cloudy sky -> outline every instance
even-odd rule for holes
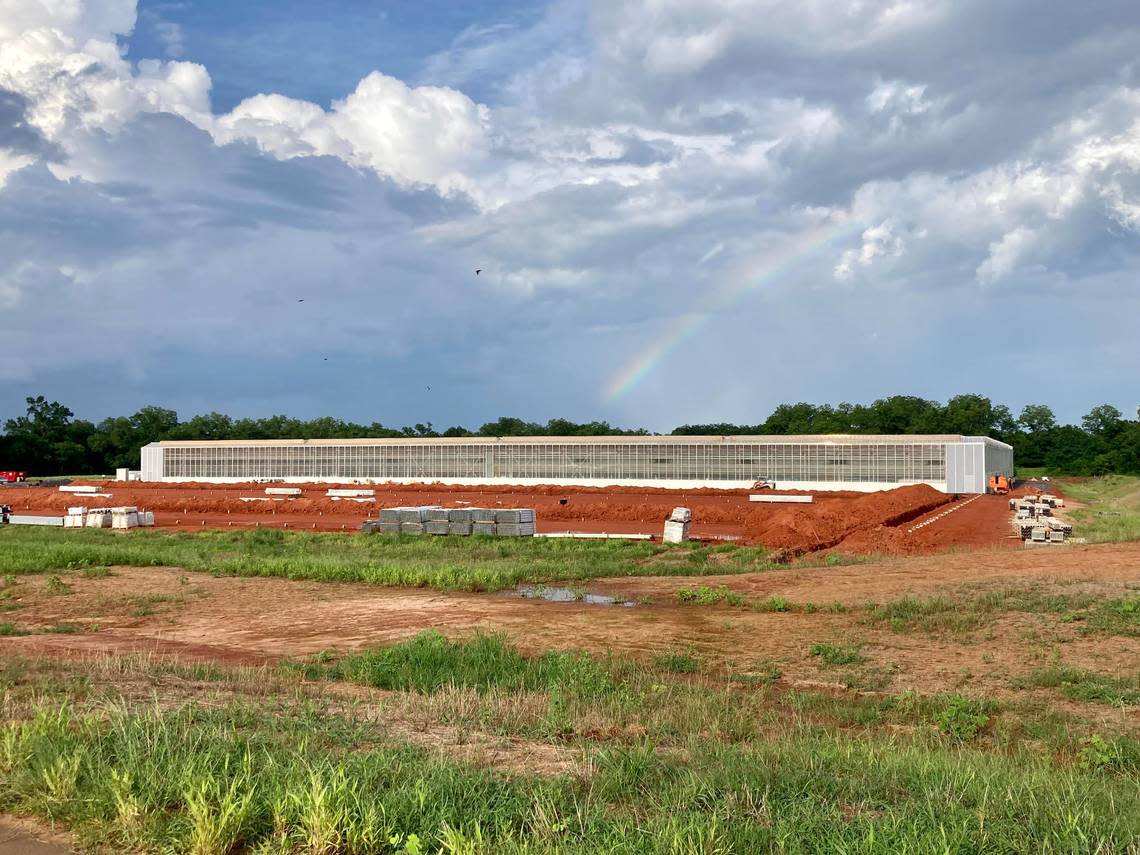
[[[0,418],[20,412],[24,395],[47,394],[93,420],[159,403],[182,413],[335,415],[362,421],[477,425],[496,416],[595,418],[658,430],[693,421],[757,421],[783,401],[867,401],[896,392],[938,398],[975,390],[1014,406],[1043,400],[1071,421],[1105,400],[1132,414],[1140,398],[1140,10],[1137,0],[552,0],[405,1],[401,0],[0,0]]]

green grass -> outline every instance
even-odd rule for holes
[[[73,634],[82,632],[84,628],[80,625],[69,623],[62,623],[44,627],[41,631],[51,634]]]
[[[293,532],[267,530],[181,532],[137,531],[125,537],[101,530],[56,530],[6,526],[0,533],[0,573],[21,574],[78,568],[89,575],[93,567],[126,566],[171,566],[223,575],[260,576],[397,586],[427,586],[448,590],[496,591],[523,584],[617,576],[660,575],[699,575],[705,572],[747,572],[757,569],[752,551],[748,563],[707,562],[708,550],[626,541],[581,541],[568,539],[436,538]]]
[[[722,585],[716,588],[701,586],[694,588],[681,588],[673,595],[680,604],[709,606],[722,604],[737,607],[746,607],[756,612],[805,613],[809,614],[818,612],[841,613],[846,611],[847,607],[837,602],[827,606],[820,606],[813,603],[796,603],[779,596],[771,596],[763,600],[752,600]]]
[[[653,663],[656,668],[673,673],[682,674],[698,673],[701,669],[701,662],[691,652],[671,651],[655,658]]]
[[[991,623],[1000,615],[1013,612],[1050,615],[1065,623],[1077,623],[1080,634],[1140,636],[1140,595],[1114,598],[1099,598],[1089,593],[1060,591],[1038,584],[1000,587],[978,593],[965,590],[956,596],[947,594],[930,597],[908,596],[883,603],[867,603],[860,623],[873,626],[886,624],[893,632],[920,632],[931,636],[950,635],[967,635]]]
[[[1035,687],[1060,689],[1067,697],[1080,701],[1125,706],[1140,705],[1140,672],[1127,677],[1111,677],[1061,665],[1057,665],[1035,670],[1025,678],[1014,683],[1018,688]]]
[[[947,698],[942,708],[938,710],[934,717],[935,722],[941,731],[957,741],[966,741],[974,738],[990,721],[989,713],[992,709],[992,704],[964,697],[960,695],[954,695]]]
[[[1067,497],[1087,506],[1068,512],[1074,524],[1074,535],[1086,538],[1091,542],[1140,541],[1140,477],[1113,475],[1093,478],[1074,480],[1057,480],[1058,486]]]
[[[21,636],[30,634],[30,632],[19,628],[16,624],[9,622],[0,622],[0,637],[4,637]]]
[[[631,745],[586,746],[579,771],[552,775],[496,774],[394,740],[372,719],[305,703],[256,702],[167,707],[101,701],[91,712],[68,704],[36,705],[25,718],[0,724],[0,810],[35,816],[75,831],[81,844],[100,843],[112,851],[227,853],[478,853],[832,853],[966,852],[987,853],[1130,852],[1140,838],[1140,789],[1132,772],[1133,746],[1104,739],[1083,741],[1078,762],[1060,765],[1050,756],[1019,751],[990,753],[957,747],[985,712],[955,699],[882,701],[883,709],[935,716],[950,709],[946,735],[933,742],[818,730],[809,724],[774,738],[728,745],[693,731],[683,752],[658,750],[650,740]]]
[[[816,643],[810,649],[809,654],[813,657],[817,657],[827,666],[837,666],[855,664],[860,664],[866,661],[866,657],[860,653],[860,647],[856,645],[835,645],[827,643]]]
[[[726,604],[732,606],[743,606],[748,602],[743,595],[737,593],[722,585],[717,588],[702,586],[693,589],[687,588],[681,588],[674,594],[677,601],[683,604],[708,605]]]
[[[1124,635],[1140,638],[1140,595],[1129,597],[1112,599],[1099,601],[1089,608],[1072,617],[1081,621],[1080,632],[1088,634]]]
[[[585,653],[548,652],[537,658],[527,659],[500,634],[477,634],[471,638],[451,640],[436,631],[426,631],[405,642],[345,656],[329,665],[318,660],[305,666],[306,676],[349,680],[382,689],[432,692],[447,687],[464,687],[485,691],[493,688],[512,692],[559,689],[589,694],[602,694],[613,689],[613,682],[607,669]]]
[[[47,593],[53,595],[67,595],[73,593],[73,588],[56,575],[48,576],[45,586]]]

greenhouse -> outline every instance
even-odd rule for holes
[[[990,438],[949,435],[925,436],[814,435],[810,436],[715,436],[529,437],[481,438],[199,441],[162,441],[142,448],[142,478],[149,481],[245,482],[249,481],[392,482],[402,483],[435,482],[463,485],[516,485],[647,486],[677,488],[717,487],[728,488],[750,487],[759,480],[773,481],[781,489],[872,491],[921,482],[950,493],[984,493],[989,474],[1013,474],[1013,448]]]

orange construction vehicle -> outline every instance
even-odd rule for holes
[[[989,492],[1004,496],[1010,492],[1010,480],[1005,474],[997,474],[989,476]]]

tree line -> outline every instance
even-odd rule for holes
[[[295,439],[538,436],[588,436],[649,435],[649,431],[620,429],[602,421],[578,423],[558,418],[542,424],[506,416],[472,431],[456,425],[438,433],[430,422],[392,429],[377,422],[365,425],[328,417],[303,420],[280,415],[257,419],[235,419],[219,413],[200,414],[182,422],[175,411],[148,405],[132,415],[107,418],[97,423],[77,418],[67,406],[40,396],[26,398],[26,415],[7,420],[0,441],[0,469],[20,469],[34,475],[109,473],[120,467],[139,468],[141,446],[160,440]],[[1060,424],[1047,404],[1027,404],[1016,418],[1009,408],[980,395],[964,394],[942,403],[912,396],[892,396],[867,404],[786,404],[778,406],[763,422],[752,424],[719,423],[684,425],[673,430],[672,435],[891,434],[943,434],[988,435],[1013,445],[1017,467],[1042,467],[1052,474],[1091,475],[1112,473],[1140,474],[1140,411],[1136,420],[1126,419],[1121,411],[1107,403],[1093,408],[1077,425]]]

